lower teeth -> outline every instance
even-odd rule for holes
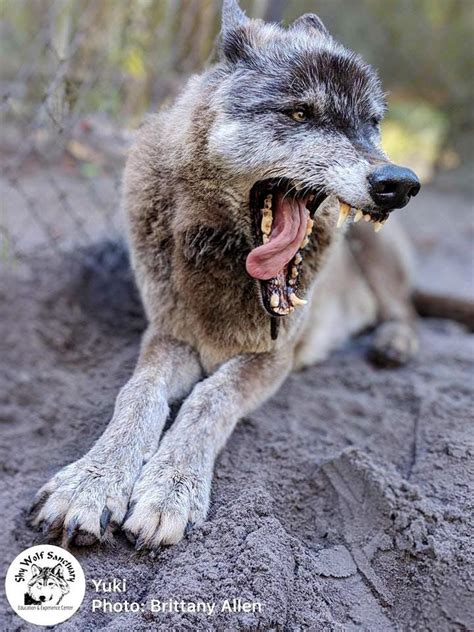
[[[295,307],[303,305],[307,303],[307,301],[298,297],[295,292],[296,281],[299,274],[298,267],[303,260],[301,253],[297,252],[294,259],[287,282],[288,283],[287,300],[282,300],[282,285],[279,278],[275,278],[273,281],[274,288],[280,288],[271,293],[269,302],[273,312],[280,315],[286,315],[294,311]],[[262,241],[264,245],[269,241],[273,223],[272,204],[272,194],[268,194],[264,200],[263,208],[261,210],[261,222],[260,227],[262,235]],[[306,227],[305,236],[300,246],[300,249],[305,248],[309,242],[309,238],[314,226],[314,219],[308,218]],[[309,201],[313,198],[315,196],[310,196]],[[285,302],[287,306],[284,306]]]

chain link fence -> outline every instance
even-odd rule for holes
[[[85,7],[77,23],[73,25],[73,16],[66,2],[43,5],[35,31],[31,27],[26,12],[39,8],[30,3],[23,16],[11,10],[10,19],[2,22],[4,55],[3,74],[1,83],[2,145],[2,215],[0,219],[3,258],[9,261],[21,258],[37,249],[56,251],[90,241],[97,229],[110,230],[115,223],[116,213],[119,153],[114,160],[103,149],[104,143],[96,129],[97,123],[84,118],[84,97],[100,80],[100,63],[84,72],[76,62],[82,54],[88,27],[95,11],[92,3]],[[23,33],[18,33],[16,20],[26,20]]]
[[[7,0],[3,5],[0,32],[2,63],[0,82],[0,100],[1,210],[0,214],[1,260],[8,264],[27,259],[30,254],[40,252],[64,252],[104,237],[115,237],[121,232],[119,207],[121,173],[127,149],[133,138],[132,130],[148,109],[158,106],[169,95],[173,95],[185,76],[196,70],[211,53],[220,2],[213,0],[138,1],[133,3],[89,0]]]

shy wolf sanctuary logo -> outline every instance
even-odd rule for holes
[[[85,590],[85,579],[83,571],[77,559],[70,553],[58,547],[50,545],[39,545],[27,549],[15,558],[11,564],[6,575],[5,590],[9,602],[14,611],[21,617],[30,623],[41,625],[53,625],[63,622],[72,616],[78,609],[83,601]]]

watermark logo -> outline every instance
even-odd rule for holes
[[[78,561],[70,552],[53,545],[39,545],[28,548],[15,558],[8,569],[5,582],[6,595],[13,610],[26,621],[33,624],[48,626],[64,622],[72,616],[79,608],[83,600],[85,591],[85,579],[83,571]]]

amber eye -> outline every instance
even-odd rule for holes
[[[306,112],[302,109],[297,109],[293,111],[292,111],[290,115],[293,120],[297,122],[303,122],[309,119]]]

